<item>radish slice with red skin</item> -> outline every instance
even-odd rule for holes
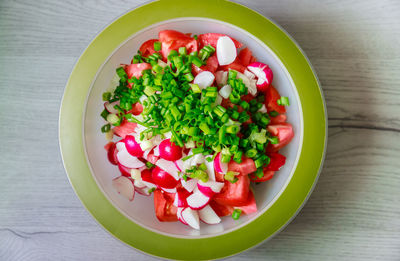
[[[150,170],[148,169],[146,169],[141,172],[141,174],[142,182],[150,189],[154,188],[158,188],[152,179],[152,175]]]
[[[156,163],[157,166],[168,173],[177,180],[179,180],[179,176],[178,169],[175,165],[174,162],[163,159],[159,159]]]
[[[218,153],[214,160],[214,167],[216,172],[224,174],[227,173],[228,169],[228,163],[223,163],[221,160],[221,153]]]
[[[178,146],[174,143],[169,140],[171,139],[164,139],[159,145],[159,149],[160,157],[163,159],[170,161],[174,161],[179,159],[182,158],[182,152],[183,148]]]
[[[214,163],[212,161],[210,162],[206,160],[205,162],[204,162],[207,168],[207,171],[209,178],[210,181],[215,181],[215,174]]]
[[[177,212],[177,216],[179,221],[186,225],[188,225],[188,223],[184,220],[182,216],[182,211],[186,208],[181,207],[178,207]]]
[[[134,180],[134,186],[138,188],[142,188],[146,187],[146,184],[144,183],[140,180]]]
[[[118,167],[122,175],[127,177],[131,177],[131,171],[130,173],[131,169],[130,168],[126,168],[126,167],[120,164],[118,164]]]
[[[212,85],[214,81],[215,77],[214,74],[209,71],[204,71],[200,73],[194,78],[194,79],[193,83],[198,85],[201,89],[205,89],[207,87]]]
[[[111,164],[116,165],[118,164],[117,153],[118,151],[115,143],[112,143],[110,147],[108,149],[107,154],[108,160],[109,160]]]
[[[198,189],[205,195],[209,197],[211,197],[215,194],[220,192],[224,186],[224,183],[222,182],[217,182],[213,181],[203,182],[199,181],[197,184]]]
[[[117,152],[117,158],[119,163],[125,167],[128,168],[132,169],[133,168],[140,168],[146,165],[136,157],[135,157],[128,153],[128,151],[124,150]]]
[[[126,136],[124,139],[125,146],[127,151],[133,156],[138,157],[143,157],[144,152],[143,151],[139,143],[136,141],[134,136],[130,135],[126,135]]]
[[[166,189],[172,189],[176,187],[178,183],[178,181],[169,173],[157,166],[156,167],[152,169],[152,173],[151,178],[152,176],[152,181],[157,185]]]
[[[117,192],[126,198],[130,201],[133,201],[135,193],[135,188],[133,182],[128,178],[124,176],[120,176],[112,180],[112,185]]]
[[[121,140],[120,141],[116,143],[116,147],[118,151],[118,152],[124,150],[126,150],[125,144],[123,139]]]
[[[165,192],[170,193],[172,194],[177,192],[177,189],[175,188],[165,188],[161,187],[159,188]]]
[[[219,37],[217,43],[216,47],[216,51],[218,62],[221,66],[230,64],[234,62],[237,56],[237,52],[236,47],[234,43],[230,37],[226,36],[221,36],[223,37]]]
[[[198,181],[196,180],[198,179],[191,179],[186,181],[182,179],[181,182],[182,186],[189,192],[192,192],[196,187]]]
[[[179,160],[174,161],[175,166],[177,167],[178,171],[183,172],[183,162],[180,158]]]
[[[118,101],[112,102],[113,103],[105,102],[104,105],[105,109],[110,113],[112,114],[116,114],[120,112],[118,110],[114,108],[115,105],[119,105],[120,103],[119,99]]]
[[[178,207],[187,207],[187,202],[186,200],[190,193],[183,189],[178,189],[175,195],[174,203],[173,204]]]
[[[195,189],[193,193],[188,198],[187,196],[187,200],[188,206],[192,209],[197,210],[201,209],[206,206],[209,203],[210,199],[211,198],[205,195],[200,191]]]
[[[268,89],[273,80],[273,73],[269,66],[263,63],[258,62],[254,62],[247,66],[248,70],[250,71],[257,76],[258,79],[256,84],[259,91],[264,92]]]
[[[199,215],[198,215],[197,211],[190,209],[192,208],[186,207],[188,208],[184,208],[181,213],[182,219],[190,226],[195,229],[200,229]]]
[[[135,191],[140,194],[145,196],[149,196],[152,194],[148,191],[151,190],[146,186],[142,188],[135,187]]]
[[[210,206],[209,204],[202,209],[198,211],[199,217],[202,222],[209,224],[217,224],[221,222],[221,220],[220,218]]]

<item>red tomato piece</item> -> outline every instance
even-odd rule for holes
[[[221,66],[220,65],[220,70],[228,70],[230,69],[238,71],[242,73],[248,68],[244,66],[243,66],[237,57],[236,60],[232,63],[227,65]]]
[[[240,163],[238,163],[233,160],[231,160],[228,164],[228,170],[230,171],[239,172],[241,176],[242,175],[247,175],[251,173],[256,171],[257,169],[253,160],[249,158],[243,156],[242,158],[242,162]]]
[[[178,221],[177,216],[177,207],[173,205],[174,195],[174,194],[167,193],[160,190],[161,189],[156,189],[154,192],[154,204],[156,216],[159,221],[166,222],[171,222]]]
[[[154,43],[158,41],[158,39],[150,39],[145,42],[140,46],[139,50],[142,54],[142,56],[146,57],[155,53],[154,47]]]
[[[196,75],[203,71],[209,71],[213,73],[217,70],[218,66],[218,60],[215,54],[214,54],[207,59],[206,65],[201,66],[200,68],[193,64],[192,65],[192,71],[193,75]]]
[[[286,157],[280,154],[275,152],[272,152],[267,155],[270,157],[270,162],[266,168],[268,170],[277,171],[284,165],[286,161]]]
[[[225,181],[224,176],[224,174],[223,173],[219,173],[215,171],[215,177],[217,182],[223,182]]]
[[[202,47],[210,44],[211,45],[215,48],[216,48],[217,42],[219,37],[224,36],[228,36],[224,34],[214,33],[205,33],[207,34],[202,34],[198,35],[198,40],[200,44],[200,48],[202,48]],[[229,36],[233,41],[234,43],[236,48],[240,48],[244,45],[235,39]]]
[[[293,128],[291,124],[287,123],[281,123],[283,124],[275,125],[270,125],[267,127],[269,132],[274,136],[278,136],[279,143],[277,144],[268,144],[267,149],[268,152],[275,152],[285,146],[293,139],[294,135]]]
[[[257,212],[257,207],[253,192],[250,189],[248,196],[247,203],[246,201],[245,205],[236,207],[237,209],[241,209],[244,214],[249,214]]]
[[[171,50],[176,50],[177,52],[180,47],[186,47],[188,53],[190,53],[198,50],[198,45],[197,41],[193,38],[187,35],[177,31],[173,30],[164,30],[159,32],[159,39],[162,43],[162,47],[161,52],[164,58],[166,59],[168,55]]]
[[[248,93],[248,94],[241,97],[241,100],[243,100],[247,102],[249,102],[255,98],[252,94]]]
[[[250,181],[248,176],[246,175],[241,175],[237,176],[238,180],[234,183],[228,182],[230,181],[225,181],[225,184],[221,192],[215,195],[214,200],[218,203],[223,205],[234,206],[243,206],[247,201],[249,190]]]
[[[232,206],[222,205],[218,203],[213,200],[208,204],[211,206],[211,207],[219,217],[222,217],[227,216],[232,214],[234,209]]]
[[[114,143],[115,142],[111,142],[107,143],[104,147],[104,148],[107,152],[110,148]]]
[[[251,181],[256,182],[264,182],[271,179],[274,175],[275,172],[270,170],[267,170],[265,167],[263,170],[263,175],[264,173],[263,177],[260,178],[255,175],[255,173],[250,174],[250,177]]]
[[[142,113],[143,109],[143,107],[141,103],[138,102],[132,105],[132,109],[126,112],[128,113],[126,114],[131,113],[134,115],[138,115]]]
[[[131,133],[136,129],[137,123],[129,122],[128,121],[124,119],[121,125],[114,127],[113,132],[114,130],[114,134],[122,138],[125,138],[125,136]]]
[[[270,86],[266,92],[265,102],[268,112],[275,111],[279,113],[280,114],[282,114],[286,112],[285,106],[279,105],[277,104],[277,100],[281,98],[281,97],[278,91],[271,85]]]
[[[276,124],[285,123],[287,119],[287,116],[284,114],[280,114],[274,117],[270,117],[270,124]]]
[[[250,49],[246,47],[240,51],[238,55],[238,59],[239,59],[242,65],[247,67],[250,63],[252,57],[252,53]]]
[[[127,74],[129,80],[130,79],[133,77],[138,78],[142,76],[142,72],[145,70],[153,68],[152,67],[150,64],[146,63],[137,63],[139,64],[134,64],[124,65],[124,69]],[[133,84],[128,82],[128,84],[131,88],[132,85]]]

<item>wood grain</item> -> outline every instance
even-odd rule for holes
[[[232,260],[400,260],[400,83],[400,1],[318,1],[312,0],[258,1],[237,1],[273,19],[292,35],[309,57],[320,79],[327,102],[329,121],[329,138],[326,162],[315,190],[305,207],[291,224],[273,239],[249,251],[232,258]],[[0,131],[2,138],[0,150],[0,260],[155,260],[153,258],[133,250],[112,237],[93,220],[76,197],[69,184],[62,166],[57,139],[58,111],[65,83],[76,59],[98,31],[120,14],[144,2],[104,0],[100,1],[49,1],[8,0],[0,2]]]

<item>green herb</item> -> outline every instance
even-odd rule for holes
[[[242,212],[242,210],[240,209],[235,209],[232,214],[232,218],[235,220],[238,220],[239,219]]]
[[[291,105],[289,103],[289,101],[288,97],[282,96],[281,98],[277,100],[277,104],[280,105],[287,106]]]

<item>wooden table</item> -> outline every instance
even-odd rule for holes
[[[240,2],[275,20],[293,36],[308,55],[318,74],[326,97],[329,119],[329,136],[326,162],[319,181],[309,201],[295,220],[275,238],[232,259],[239,260],[400,260],[400,1],[322,1],[312,0],[259,1],[241,0]],[[0,2],[0,127],[1,138],[0,153],[0,260],[154,260],[118,241],[100,227],[87,212],[73,192],[62,165],[58,143],[58,111],[65,84],[76,59],[94,36],[114,18],[145,1],[50,1],[6,0]]]

